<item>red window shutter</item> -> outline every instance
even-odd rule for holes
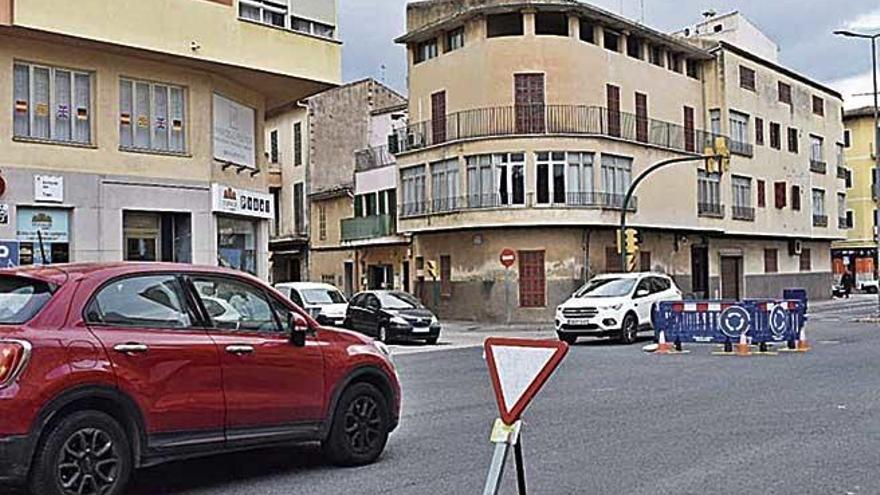
[[[758,207],[762,208],[766,207],[766,186],[764,180],[757,180],[757,192],[758,196],[757,201]]]
[[[693,152],[696,150],[695,135],[694,109],[684,105],[684,120],[685,142],[685,150],[689,152]]]
[[[775,194],[775,206],[777,209],[781,209],[785,208],[787,204],[786,199],[787,186],[785,182],[777,182],[774,184]]]

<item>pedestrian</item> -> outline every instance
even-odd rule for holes
[[[841,284],[844,290],[844,294],[847,299],[849,299],[855,284],[854,278],[851,272],[847,269],[842,276],[841,280]]]

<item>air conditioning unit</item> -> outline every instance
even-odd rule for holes
[[[791,256],[801,255],[803,252],[803,246],[801,240],[790,240],[789,243],[789,252]]]

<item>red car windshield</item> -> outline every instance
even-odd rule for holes
[[[55,287],[45,282],[19,277],[0,276],[0,324],[9,325],[22,324],[32,319],[45,305],[51,298]]]

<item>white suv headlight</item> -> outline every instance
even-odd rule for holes
[[[607,310],[616,311],[620,310],[623,306],[622,302],[621,304],[612,305],[599,307],[600,310]]]

